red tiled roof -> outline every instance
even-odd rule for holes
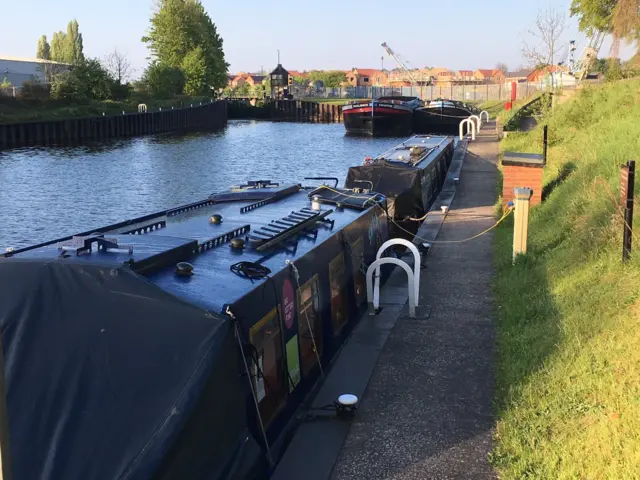
[[[307,73],[301,72],[294,70],[289,70],[288,72],[290,76],[306,78],[308,75]]]
[[[481,73],[483,76],[487,77],[491,77],[493,73],[493,70],[489,69],[478,69],[477,71]]]
[[[469,76],[473,75],[473,71],[469,70],[459,70],[458,73],[463,76]]]
[[[368,76],[372,76],[378,73],[379,73],[379,71],[375,69],[363,69],[357,68],[353,70],[356,70],[358,75]]]

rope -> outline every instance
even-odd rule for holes
[[[513,208],[510,208],[504,212],[502,217],[492,226],[485,230],[473,236],[466,239],[458,240],[441,241],[429,240],[423,238],[407,230],[393,220],[390,216],[389,219],[395,226],[407,233],[424,242],[431,243],[461,243],[469,241],[477,238],[487,233],[499,225],[513,210]],[[358,198],[371,198],[360,196],[350,195],[334,190],[329,187],[325,186],[325,188],[336,193],[339,193],[347,197]],[[384,208],[380,204],[376,202],[375,205],[384,211]]]
[[[271,469],[275,465],[267,437],[259,407],[257,397],[251,376],[242,344],[240,332],[238,326],[238,322],[228,306],[227,307],[225,313],[234,321],[235,333],[241,352],[246,373],[250,386],[254,403],[256,409],[260,427],[267,451],[267,455]]]
[[[314,350],[318,363],[320,371],[322,377],[324,377],[324,372],[320,358],[318,349],[316,344],[315,337],[308,314],[306,307],[304,310],[307,323],[311,337]],[[299,278],[299,272],[297,268],[291,260],[287,259],[285,263],[289,265],[293,270],[299,293],[301,288]]]
[[[243,278],[252,280],[266,278],[271,273],[270,269],[260,264],[253,262],[242,261],[237,263],[230,266],[230,270],[235,274]]]

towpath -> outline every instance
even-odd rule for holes
[[[421,279],[418,319],[400,316],[385,344],[331,476],[331,480],[380,479],[390,480],[429,479],[482,479],[495,478],[488,460],[493,431],[492,401],[494,390],[494,349],[495,327],[492,298],[492,231],[474,240],[463,243],[435,243],[429,255]],[[495,224],[498,142],[492,121],[482,129],[477,140],[470,143],[455,196],[436,241],[453,241],[468,238]]]
[[[495,329],[491,289],[493,236],[490,232],[474,240],[462,243],[434,243],[421,276],[420,299],[415,320],[407,317],[407,281],[404,271],[396,269],[380,292],[382,311],[376,316],[364,315],[336,360],[312,402],[315,411],[332,402],[342,393],[354,393],[362,399],[354,419],[337,420],[334,413],[317,413],[317,419],[301,422],[275,472],[272,480],[395,480],[492,479],[494,473],[488,461],[494,425],[491,406],[494,392],[494,355]],[[477,139],[471,142],[466,157],[463,149],[457,149],[444,186],[435,206],[417,234],[429,241],[448,242],[469,238],[493,225],[496,195],[498,143],[494,122],[490,122],[481,131]],[[447,216],[439,212],[442,203],[450,207]]]

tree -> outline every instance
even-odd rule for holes
[[[495,69],[500,71],[504,73],[507,73],[508,71],[508,67],[505,63],[499,62],[495,64]]]
[[[184,76],[181,69],[154,61],[147,69],[144,75],[143,80],[150,94],[157,98],[163,98],[178,94],[182,92],[184,88],[185,82]]]
[[[572,0],[570,11],[570,15],[578,17],[580,30],[591,36],[595,31],[602,31],[606,33],[611,33],[613,28],[612,19],[613,21],[613,12],[619,0]]]
[[[65,45],[66,47],[66,34],[61,31],[54,33],[52,39],[50,47],[50,54],[51,60],[58,62],[67,63],[66,60]]]
[[[182,63],[182,69],[185,79],[184,92],[188,95],[200,95],[206,93],[207,89],[207,68],[206,61],[202,47],[197,47],[189,52],[185,57]]]
[[[0,88],[10,88],[12,85],[10,81],[5,77],[1,83],[0,81]]]
[[[526,42],[523,43],[523,54],[529,61],[533,65],[539,67],[553,65],[559,53],[563,49],[560,43],[560,39],[565,27],[565,18],[563,14],[554,9],[549,9],[545,10],[539,10],[536,21],[534,30],[529,30],[529,34],[535,38],[538,44],[532,46]]]
[[[130,63],[125,54],[119,52],[116,47],[113,52],[106,56],[105,66],[108,71],[116,82],[120,85],[126,81],[133,71]]]
[[[199,0],[159,0],[158,8],[151,19],[151,25],[147,35],[141,40],[148,44],[153,56],[161,64],[174,68],[182,68],[187,55],[197,48],[201,48],[201,53],[193,54],[190,61],[190,66],[196,66],[192,62],[198,57],[203,60],[206,71],[204,77],[207,90],[221,88],[226,85],[228,66],[224,58],[221,39],[214,24]],[[195,72],[200,76],[200,70],[196,68]],[[193,85],[187,77],[187,84]],[[193,82],[201,81],[196,78]]]
[[[65,58],[68,63],[74,64],[79,64],[84,61],[83,46],[83,40],[82,35],[79,31],[79,26],[77,20],[74,19],[68,23],[66,36],[65,37]]]
[[[330,88],[334,88],[339,87],[342,82],[345,81],[345,76],[344,72],[340,71],[313,71],[308,74],[308,80],[313,82],[320,81],[325,85],[323,86]]]
[[[49,60],[51,59],[51,51],[49,43],[48,44],[46,35],[42,35],[38,41],[36,58],[40,59]]]

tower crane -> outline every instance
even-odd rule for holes
[[[404,76],[408,78],[412,85],[417,85],[418,81],[415,76],[407,66],[404,60],[396,53],[390,48],[386,42],[383,42],[381,45],[389,56],[393,58],[404,75]]]

